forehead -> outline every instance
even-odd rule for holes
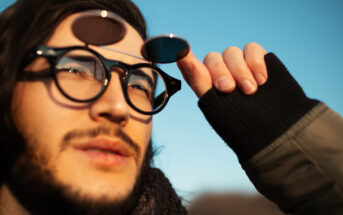
[[[72,32],[72,28],[71,27],[73,22],[78,15],[78,13],[71,15],[67,17],[60,23],[59,23],[51,37],[47,40],[46,45],[56,47],[62,47],[80,45],[84,45],[84,42],[80,41]],[[126,34],[122,40],[114,44],[108,46],[134,55],[141,56],[140,50],[144,42],[142,38],[138,32],[129,24],[125,21],[125,26],[127,30]],[[127,57],[114,52],[98,48],[94,46],[89,46],[101,54],[105,57],[110,59],[114,58],[120,60],[119,58],[126,58],[122,60],[128,63],[134,60]],[[90,28],[89,31],[93,31]]]

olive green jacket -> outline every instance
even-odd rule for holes
[[[330,109],[324,104],[316,100],[308,98],[298,84],[289,73],[286,68],[274,54],[270,53],[264,56],[269,76],[267,83],[259,87],[258,92],[251,96],[247,96],[236,90],[229,94],[220,94],[214,87],[206,93],[199,101],[199,106],[210,124],[229,146],[233,149],[246,173],[259,192],[277,204],[283,212],[301,215],[343,215],[343,120],[341,116]]]
[[[270,145],[242,164],[245,171],[258,190],[264,195],[279,205],[284,212],[294,212],[294,214],[329,215],[343,215],[343,118],[324,104],[321,103],[317,105],[286,132],[278,138]]]

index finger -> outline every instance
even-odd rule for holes
[[[201,98],[212,86],[212,80],[209,72],[206,66],[193,55],[192,51],[190,51],[187,56],[177,62],[177,64],[184,78],[188,84],[199,98]]]

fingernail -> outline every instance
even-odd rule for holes
[[[244,80],[241,85],[242,89],[245,94],[250,94],[254,92],[255,91],[255,87],[250,80]]]
[[[222,90],[228,90],[232,88],[233,83],[229,78],[224,76],[224,77],[219,78],[216,82],[215,85],[217,89]]]
[[[266,80],[263,75],[262,75],[258,73],[258,74],[255,75],[255,78],[258,84],[259,85],[263,85],[264,84]]]

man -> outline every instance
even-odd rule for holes
[[[148,86],[153,79],[150,74],[142,74],[141,65],[155,71],[159,69],[134,56],[141,56],[140,49],[147,37],[144,21],[139,11],[131,2],[124,0],[35,1],[21,0],[2,14],[0,19],[1,123],[1,157],[3,165],[1,190],[0,194],[1,214],[186,214],[186,211],[168,181],[160,171],[149,166],[153,151],[150,140],[152,123],[152,107],[145,103],[151,96],[153,89]],[[336,166],[330,165],[325,161],[341,162],[342,119],[324,105],[315,100],[308,99],[277,58],[272,54],[267,54],[259,44],[250,43],[243,50],[233,47],[228,48],[222,53],[209,53],[202,64],[191,52],[178,64],[185,79],[200,99],[199,106],[213,127],[237,154],[243,167],[259,191],[278,204],[283,211],[301,214],[338,214],[342,212],[341,171]],[[108,46],[121,52],[114,52],[91,45],[86,47],[72,32],[72,24],[80,12],[91,9],[105,9],[123,17],[127,31],[123,39]],[[103,85],[96,85],[84,74],[78,74],[75,64],[80,67],[92,65],[104,73],[94,75]],[[321,134],[313,131],[324,128],[328,130]],[[143,79],[147,85],[140,84]],[[140,70],[132,69],[140,66]]]

